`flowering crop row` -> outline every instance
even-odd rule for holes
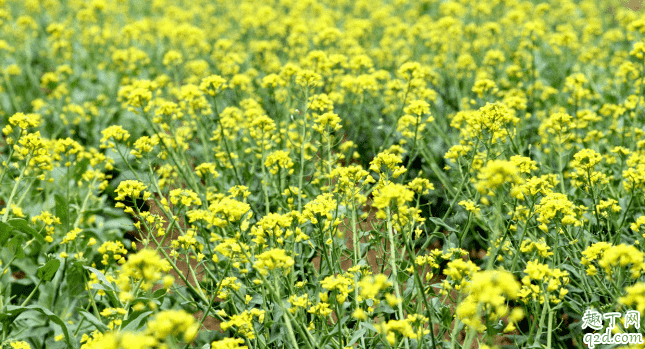
[[[2,134],[0,141],[0,348],[359,348],[584,347],[603,327],[602,321],[589,329],[587,313],[632,314],[629,321],[612,322],[614,338],[637,338],[645,323],[637,314],[645,315],[645,142],[643,125],[645,68],[645,12],[619,6],[610,15],[595,1],[425,1],[273,0],[252,1],[0,0],[0,115]]]

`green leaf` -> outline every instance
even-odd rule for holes
[[[86,171],[90,162],[89,159],[85,158],[84,159],[80,161],[75,165],[74,174],[74,178],[76,182],[78,182]]]
[[[122,231],[127,230],[133,228],[133,222],[130,218],[126,217],[121,218],[105,220],[103,227],[104,231],[115,230]]]
[[[84,280],[83,275],[84,277],[85,271],[83,267],[85,265],[78,260],[74,260],[66,273],[67,280],[68,284],[73,285],[77,285],[84,292]]]
[[[159,299],[157,298],[161,298],[166,295],[167,291],[166,289],[162,288],[159,289],[153,292],[153,294],[152,298]]]
[[[105,332],[109,330],[109,328],[97,318],[92,314],[84,310],[80,309],[79,310],[79,314],[82,316],[96,327],[96,329],[100,331],[101,332]]]
[[[3,222],[0,222],[0,247],[3,247],[5,242],[8,240],[11,235],[10,234],[13,228],[9,225]]]
[[[91,289],[95,290],[112,291],[114,291],[110,288],[102,285],[103,284],[97,284],[95,283],[90,285]]]
[[[354,333],[350,340],[347,344],[347,346],[353,346],[353,344],[357,342],[359,338],[364,337],[364,336],[367,331],[367,329],[363,327],[364,328],[361,328],[355,332]]]
[[[90,271],[96,275],[98,280],[103,284],[93,284],[91,289],[98,289],[106,291],[106,294],[110,300],[110,301],[114,307],[120,306],[120,302],[116,297],[116,293],[114,287],[107,279],[103,273],[96,269],[88,266],[84,266],[82,267]]]
[[[572,274],[576,279],[580,279],[580,277],[579,270],[570,265],[565,263],[566,264],[561,264],[560,267],[566,270]]]
[[[8,245],[9,249],[13,255],[15,255],[17,259],[21,259],[24,258],[24,252],[22,247],[22,243],[24,238],[20,235],[16,235],[14,238],[9,241]]]
[[[61,327],[65,340],[69,348],[77,348],[76,342],[71,340],[70,333],[66,323],[63,321],[55,314],[49,310],[41,306],[37,305],[33,305],[21,307],[20,306],[8,305],[7,310],[4,314],[0,314],[0,322],[5,323],[8,319],[12,322],[21,314],[26,311],[30,310],[34,310],[39,312],[48,317],[48,319]]]
[[[141,322],[146,320],[147,319],[149,315],[153,313],[153,311],[146,311],[148,312],[144,312],[137,314],[135,313],[131,315],[131,317],[124,321],[122,325],[123,331],[136,331],[142,326]]]
[[[43,236],[39,234],[36,230],[30,227],[27,221],[21,218],[14,218],[7,221],[14,229],[32,236],[38,240],[41,244],[45,244],[45,240]]]
[[[56,210],[55,208],[56,214],[56,215],[60,220],[62,225],[66,230],[69,225],[68,218],[68,204],[65,198],[59,194],[55,194]]]
[[[86,266],[83,267],[96,275],[99,281],[101,281],[105,286],[109,288],[109,290],[114,291],[114,289],[111,283],[110,283],[102,272],[94,268]]]
[[[440,219],[435,217],[429,217],[428,219],[436,225],[441,226],[448,230],[449,231],[457,233],[460,231],[456,229],[447,225],[447,224]]]
[[[37,270],[36,275],[38,278],[44,281],[51,281],[58,270],[60,266],[61,263],[59,259],[52,259],[43,266],[42,266]]]
[[[366,322],[362,322],[360,323],[363,328],[368,329],[376,333],[378,333],[378,330],[370,323]]]

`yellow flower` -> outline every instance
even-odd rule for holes
[[[277,151],[273,152],[267,156],[264,164],[269,170],[275,176],[281,168],[287,170],[288,174],[292,174],[294,171],[292,168],[294,163],[289,156],[289,152],[282,150]]]
[[[494,196],[494,190],[506,183],[513,184],[522,184],[523,180],[519,175],[519,170],[513,161],[499,160],[489,160],[486,164],[480,171],[478,175],[478,181],[475,185],[475,187],[481,194]]]
[[[42,120],[41,115],[33,113],[25,114],[21,113],[17,113],[10,117],[9,118],[9,125],[17,126],[24,130],[31,127],[33,128],[37,127],[41,124]]]
[[[159,142],[159,138],[155,135],[151,137],[143,136],[136,140],[134,144],[135,149],[131,150],[130,153],[140,159],[144,153],[150,153]]]
[[[463,207],[468,211],[478,216],[479,216],[481,212],[481,208],[480,208],[471,200],[463,200],[457,203],[461,206]]]
[[[132,281],[137,282],[140,280],[142,281],[141,288],[146,291],[151,288],[153,284],[162,278],[162,272],[167,273],[171,267],[167,260],[161,258],[155,250],[143,249],[142,250],[130,256],[126,263],[121,266],[121,271],[116,281],[120,290],[124,292],[128,292],[132,290]]]
[[[645,282],[640,282],[625,288],[625,296],[620,297],[618,300],[619,303],[628,306],[634,306],[638,312],[642,314],[645,313]]]
[[[253,266],[257,269],[259,273],[266,276],[269,270],[273,270],[281,268],[285,269],[284,272],[285,276],[289,272],[291,267],[294,263],[294,259],[287,255],[285,250],[281,249],[275,249],[275,248],[266,251],[256,256],[256,260]]]
[[[199,325],[193,316],[189,313],[183,310],[167,310],[157,313],[155,317],[148,321],[147,326],[147,331],[160,341],[171,335],[182,336],[182,339],[187,342],[191,342],[197,335],[197,331],[199,330]]]
[[[224,89],[227,87],[226,80],[222,77],[218,75],[213,75],[203,78],[200,84],[199,87],[203,92],[207,93],[212,96],[215,96],[219,91]]]
[[[181,201],[182,206],[189,206],[193,204],[200,206],[202,202],[197,193],[189,189],[175,189],[170,191],[170,200],[173,205],[177,205]]]
[[[498,88],[494,81],[490,79],[478,79],[480,80],[476,80],[474,85],[472,88],[472,92],[475,92],[478,96],[479,98],[483,98],[485,92],[491,91],[493,94],[497,93],[499,89]]]
[[[331,130],[336,131],[343,127],[340,124],[341,120],[339,116],[332,112],[326,112],[321,115],[317,115],[314,119],[315,125],[314,123],[313,129],[319,133],[324,134],[328,125]]]
[[[165,66],[168,66],[172,65],[174,66],[182,64],[183,60],[183,56],[180,51],[174,50],[169,50],[164,56],[162,62]]]
[[[577,207],[569,201],[566,194],[551,192],[541,199],[540,203],[536,206],[536,212],[540,215],[537,219],[537,221],[545,225],[553,220],[558,215],[562,215],[562,224],[578,226],[582,225],[582,222],[576,218],[577,214],[574,210]]]
[[[248,349],[248,347],[247,346],[243,346],[240,344],[244,344],[244,340],[240,338],[224,338],[224,339],[217,341],[212,342],[211,344],[211,348],[214,349]]]
[[[388,304],[392,307],[393,307],[402,302],[402,300],[394,295],[389,293],[387,294],[386,295],[386,300]]]
[[[508,310],[506,303],[509,300],[517,299],[519,295],[520,285],[515,279],[511,273],[502,270],[498,271],[486,270],[473,274],[472,279],[461,291],[468,295],[463,302],[457,306],[456,315],[468,326],[481,332],[486,328],[481,318],[485,313],[489,313],[488,318],[495,320],[506,315]],[[480,309],[481,313],[477,310]]]
[[[119,125],[114,125],[107,128],[101,132],[103,136],[100,141],[101,143],[101,148],[111,148],[116,147],[114,143],[109,141],[110,139],[126,141],[130,136],[129,132],[123,129],[123,127]]]
[[[399,207],[404,206],[408,202],[413,201],[414,193],[405,186],[400,184],[393,183],[389,183],[374,193],[374,197],[373,206],[381,210],[390,206],[393,202]]]
[[[134,199],[139,198],[141,192],[144,192],[143,199],[146,200],[150,197],[151,193],[144,191],[147,187],[142,183],[136,180],[127,180],[120,182],[115,192],[119,195],[114,199],[118,201],[122,201],[128,196]]]
[[[420,100],[415,100],[411,102],[410,103],[410,104],[403,109],[406,114],[410,114],[419,116],[424,115],[430,113],[430,106],[427,102]]]
[[[329,276],[324,279],[319,283],[324,288],[331,291],[336,291],[345,297],[354,289],[354,279],[350,278],[340,275],[336,276]]]
[[[624,268],[631,264],[630,272],[633,279],[638,279],[645,271],[645,253],[641,252],[638,248],[632,245],[621,244],[616,246],[613,246],[606,250],[601,258],[598,262],[598,265],[603,268],[608,275],[612,275],[611,267],[619,266]]]
[[[306,69],[298,71],[296,74],[296,81],[295,79],[296,84],[305,87],[313,87],[322,86],[322,76],[311,70]]]
[[[247,338],[251,340],[255,338],[255,335],[253,327],[253,318],[256,317],[258,322],[262,323],[265,315],[265,310],[252,309],[249,311],[245,310],[245,311],[238,315],[232,315],[229,320],[221,323],[221,329],[225,331],[230,327],[235,326],[238,331]]]
[[[15,342],[10,342],[10,345],[12,349],[31,349],[31,347],[27,342],[21,341],[13,341]]]
[[[393,285],[387,281],[388,277],[382,274],[379,274],[375,276],[368,276],[362,279],[358,284],[358,286],[360,289],[359,301],[370,299],[375,299],[376,295],[382,290]]]
[[[352,314],[352,317],[358,320],[364,321],[367,320],[367,315],[364,310],[360,308],[356,308]]]

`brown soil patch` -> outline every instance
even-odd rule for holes
[[[385,253],[378,253],[374,250],[368,250],[366,257],[366,263],[371,266],[374,273],[379,273],[379,266],[388,261],[390,248],[389,241],[383,240],[381,246],[385,246]],[[357,223],[357,230],[368,231],[374,228],[371,223],[377,210],[368,205],[368,218],[361,223]],[[344,233],[347,238],[346,247],[351,250],[353,246],[353,238],[349,220],[345,219],[344,224],[339,225],[339,229]],[[205,319],[202,329],[220,331],[220,320],[210,314]],[[197,282],[189,272],[188,264],[184,261],[180,261],[176,264],[180,272],[184,275],[191,285],[195,286]],[[165,218],[164,229],[167,229],[170,219],[164,215],[162,211],[153,200],[149,200],[150,213],[158,215]],[[441,274],[433,276],[432,280],[425,280],[426,274],[430,269],[419,271],[419,275],[427,284],[439,284],[445,279],[445,275]],[[166,237],[163,243],[163,247],[169,247],[171,242],[179,237],[177,230],[172,228],[170,235]],[[486,253],[483,249],[478,251],[471,251],[470,256],[471,260],[480,259],[484,257]],[[451,307],[453,315],[456,304],[449,299],[457,299],[458,294],[454,289],[446,303]],[[175,283],[181,286],[185,286],[185,282],[174,269],[169,273],[175,277]],[[345,271],[352,267],[353,261],[347,258],[341,261],[341,268]],[[195,260],[191,260],[190,263],[196,273],[198,279],[201,280],[203,270],[199,269]],[[513,344],[507,337],[501,337],[496,339],[494,344],[499,345]],[[316,269],[320,270],[321,260],[319,256],[313,259],[313,263]],[[458,342],[463,343],[467,331],[462,330],[458,335]],[[148,247],[156,248],[162,237],[156,237]],[[183,229],[187,229],[185,219],[181,217],[178,223]],[[198,321],[202,318],[204,312],[200,311],[193,314]],[[440,243],[435,243],[427,250],[441,249]],[[443,336],[443,340],[450,340],[451,330]],[[400,255],[405,252],[403,248],[397,248],[396,254]],[[439,324],[434,324],[434,333],[439,333]],[[142,242],[136,242],[137,249],[143,248]],[[476,349],[478,341],[474,341],[471,348]],[[133,231],[134,240],[139,240],[137,233]],[[336,322],[336,314],[332,312],[332,320]],[[405,285],[400,285],[401,292],[405,292]],[[390,271],[385,269],[384,274],[389,275]],[[440,288],[434,288],[436,294]],[[365,237],[360,242],[367,242]],[[217,297],[214,301],[222,301]],[[483,336],[477,335],[480,340]],[[374,322],[380,322],[377,318]],[[414,252],[419,254],[418,250]]]

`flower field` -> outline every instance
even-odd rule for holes
[[[471,348],[645,348],[645,10],[619,1],[319,0],[204,1],[64,0],[0,0],[0,302],[0,349],[233,348],[347,349],[352,348],[446,349]]]

